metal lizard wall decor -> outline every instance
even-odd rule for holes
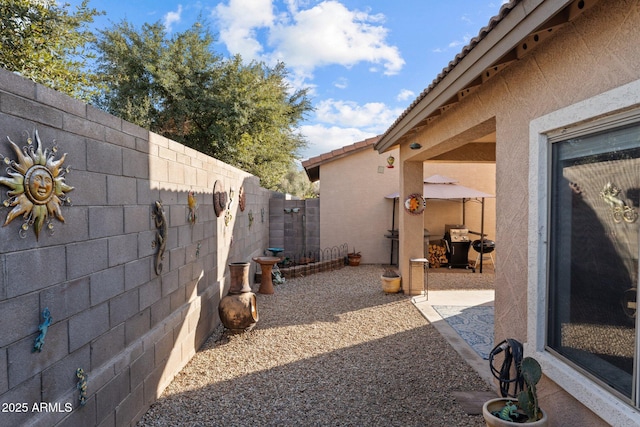
[[[153,247],[157,249],[155,264],[155,271],[157,275],[161,275],[163,268],[162,260],[164,259],[164,253],[166,248],[167,226],[165,212],[161,201],[156,201],[154,205],[154,211],[152,215],[157,232],[156,233],[156,238],[153,243]]]

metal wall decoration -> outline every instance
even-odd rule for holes
[[[232,220],[233,219],[233,215],[231,213],[231,208],[235,192],[233,188],[230,188],[229,193],[229,202],[227,208],[226,206],[226,210],[224,218],[225,226],[228,226]]]
[[[222,213],[226,208],[227,196],[224,190],[222,182],[217,179],[214,184],[214,190],[213,199],[214,211],[217,217],[220,217]]]
[[[188,220],[191,224],[195,224],[197,217],[196,213],[197,207],[197,200],[193,191],[189,191],[188,194],[188,210],[189,208],[188,216]]]
[[[164,253],[166,248],[167,226],[166,218],[163,206],[161,201],[155,201],[154,208],[152,215],[156,229],[156,237],[152,245],[157,250],[155,262],[155,273],[158,275],[162,274],[163,266],[162,260],[164,259]]]
[[[254,220],[254,216],[252,210],[250,210],[248,214],[249,226],[250,229],[252,225]]]
[[[87,383],[88,377],[82,368],[77,368],[76,372],[76,376],[78,379],[77,388],[79,391],[79,398],[80,406],[85,406],[87,399]]]
[[[246,206],[246,196],[243,185],[242,187],[241,185],[239,192],[239,205],[240,211],[244,211]]]
[[[228,203],[227,209],[230,209],[232,204],[235,193],[235,192],[232,186],[229,191],[229,196],[228,194],[229,201],[229,205]]]
[[[417,215],[422,214],[426,206],[426,201],[422,195],[416,193],[410,194],[407,198],[404,203],[405,210],[409,213],[413,215]]]
[[[619,196],[621,189],[611,182],[608,182],[600,193],[601,198],[610,206],[614,222],[617,223],[624,221],[628,223],[633,223],[638,219],[638,214],[636,210],[628,206]]]
[[[34,344],[34,348],[33,346],[32,352],[41,352],[44,345],[44,341],[49,327],[52,321],[52,317],[48,308],[45,308],[42,313],[43,322],[38,326],[39,334],[36,338]]]
[[[7,215],[4,227],[21,214],[24,220],[19,233],[22,238],[26,238],[26,232],[32,225],[37,239],[44,224],[49,233],[53,235],[54,227],[50,215],[55,216],[61,223],[65,221],[61,211],[61,205],[71,205],[71,200],[65,194],[75,189],[65,183],[65,174],[69,172],[69,167],[62,169],[66,154],[56,159],[57,147],[54,142],[53,148],[43,150],[41,140],[36,129],[34,133],[36,144],[35,148],[32,139],[27,133],[27,145],[21,149],[7,136],[9,143],[16,156],[17,160],[12,160],[8,157],[0,155],[7,166],[7,172],[8,176],[0,177],[0,183],[10,189],[7,193],[8,198],[2,202],[6,208],[13,208]]]

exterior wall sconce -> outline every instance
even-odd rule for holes
[[[301,208],[286,208],[285,207],[284,212],[289,214],[290,213],[298,213],[300,209]]]
[[[414,142],[409,145],[409,147],[410,149],[415,150],[422,148],[421,144],[417,143],[418,142]]]

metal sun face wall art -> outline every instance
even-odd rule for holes
[[[43,150],[41,140],[36,129],[33,134],[37,145],[34,147],[32,138],[27,134],[27,145],[21,148],[7,137],[9,143],[16,156],[16,160],[12,160],[8,157],[0,155],[7,166],[7,176],[0,177],[0,183],[10,189],[7,193],[8,198],[3,201],[4,207],[13,208],[7,215],[3,226],[7,225],[22,214],[24,220],[19,233],[22,238],[26,238],[26,232],[32,225],[37,239],[42,228],[45,224],[48,232],[53,235],[54,229],[52,221],[52,216],[65,223],[60,207],[65,204],[70,205],[71,201],[65,194],[75,188],[65,184],[65,174],[69,172],[69,167],[63,170],[62,166],[66,157],[66,153],[56,160],[57,147],[54,142],[53,148]]]

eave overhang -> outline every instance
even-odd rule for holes
[[[373,148],[382,154],[397,145],[410,141],[410,137],[474,91],[513,62],[522,58],[562,27],[598,2],[598,0],[513,0],[501,7],[499,13],[450,63],[443,71],[398,118],[390,128],[381,136]]]

